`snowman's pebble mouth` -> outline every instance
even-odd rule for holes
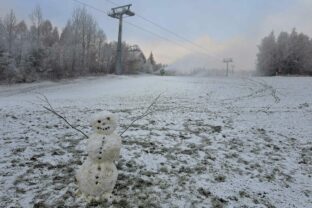
[[[110,126],[104,128],[100,127],[97,127],[98,130],[110,130]]]

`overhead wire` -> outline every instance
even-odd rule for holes
[[[145,21],[159,28],[164,31],[173,35],[181,40],[188,42],[188,43],[197,48],[200,49],[206,53],[204,54],[206,54],[212,57],[217,58],[219,59],[220,57],[213,55],[211,55],[209,51],[205,48],[198,44],[193,41],[192,41],[181,35],[165,27],[149,19],[136,12],[135,11],[136,16]],[[116,6],[118,5],[117,3],[110,0],[105,0],[108,2]]]
[[[191,49],[183,45],[179,42],[173,40],[158,34],[152,31],[137,25],[131,22],[124,20],[125,23],[135,28],[155,36],[166,41],[174,44],[188,51],[193,51],[194,53],[194,49]],[[77,0],[71,0],[79,4],[81,4],[85,6],[95,10],[102,13],[107,14],[106,10],[100,9],[90,4],[83,1]],[[166,31],[170,33],[175,34],[176,37],[179,37],[179,35],[174,33],[158,24],[136,13],[136,17],[137,16],[146,21],[149,22],[154,25]],[[192,43],[192,45],[198,47],[196,48],[201,48],[201,50],[205,50],[196,44],[189,40],[181,36],[180,38],[189,43]],[[205,51],[206,52],[202,51],[200,52],[203,53],[211,57],[219,59],[219,57],[214,56]],[[112,4],[117,6],[118,4],[112,1],[108,0],[105,0],[108,2]],[[198,52],[200,51],[195,51]]]

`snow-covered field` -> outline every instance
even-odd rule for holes
[[[120,121],[119,132],[144,110],[158,94],[163,93],[154,109],[154,113],[140,121],[123,135],[123,144],[122,155],[118,163],[119,176],[114,195],[113,207],[279,207],[312,207],[312,77],[235,78],[161,77],[154,76],[122,77],[109,76],[107,77],[93,77],[55,83],[47,82],[9,86],[0,86],[0,191],[0,207],[78,207],[93,206],[106,207],[107,204],[87,203],[76,197],[75,171],[82,163],[86,156],[85,147],[86,140],[78,133],[69,128],[54,115],[44,110],[36,93],[40,92],[47,96],[55,109],[88,134],[92,131],[89,126],[89,118],[93,113],[103,110],[108,110],[118,114]]]

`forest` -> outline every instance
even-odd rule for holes
[[[54,26],[50,20],[44,18],[40,6],[36,6],[29,16],[31,25],[27,25],[25,20],[18,21],[13,10],[3,17],[0,17],[0,82],[5,83],[13,83],[32,82],[38,80],[55,80],[65,78],[90,75],[95,74],[105,74],[114,73],[115,66],[117,42],[108,42],[104,31],[98,25],[94,17],[89,13],[85,7],[81,7],[74,9],[71,17],[62,31],[58,28]],[[142,72],[147,73],[152,73],[160,70],[163,66],[155,61],[152,52],[147,59],[138,45],[130,45],[124,42],[122,43],[123,58],[123,73],[128,74],[138,73]]]
[[[258,74],[270,76],[275,75],[312,75],[312,39],[308,36],[302,33],[298,33],[294,28],[291,33],[283,32],[280,33],[276,39],[274,32],[272,32],[266,37],[262,41],[259,47],[259,51],[257,55],[257,70]]]

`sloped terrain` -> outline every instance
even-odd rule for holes
[[[80,79],[55,83],[47,82],[6,87],[0,86],[0,123],[1,127],[0,150],[0,207],[188,207],[312,207],[312,127],[312,79],[302,77],[242,78],[157,77],[153,76],[123,77],[108,76],[110,77]],[[118,164],[119,176],[112,203],[88,203],[76,196],[75,171],[86,157],[85,146],[86,139],[80,134],[70,128],[54,115],[44,110],[40,105],[44,103],[38,99],[39,93],[46,95],[55,109],[77,127],[90,135],[89,119],[92,114],[104,110],[112,111],[119,116],[120,126],[117,132],[122,132],[125,128],[136,116],[140,115],[156,96],[162,94],[153,109],[154,113],[139,121],[123,135],[123,145],[122,154]]]

